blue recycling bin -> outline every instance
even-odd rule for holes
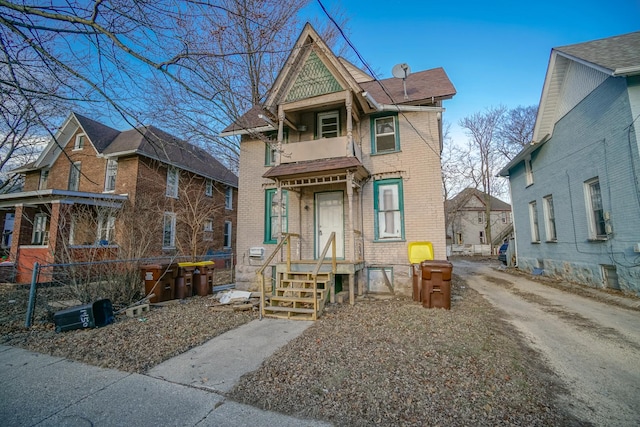
[[[112,302],[108,299],[101,299],[89,304],[69,308],[55,313],[54,318],[55,327],[56,332],[69,331],[67,330],[101,327],[115,322],[115,318],[113,313]]]

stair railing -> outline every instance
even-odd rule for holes
[[[332,248],[332,273],[335,275],[337,271],[336,252],[335,236],[335,232],[332,232],[320,256],[319,256],[314,269],[312,272],[313,284],[314,306],[313,320],[317,320],[318,309],[317,288],[317,276],[322,265],[324,264],[326,255],[330,245]],[[330,292],[332,292],[333,285],[330,285],[330,288],[324,298],[326,299]]]
[[[299,234],[293,233],[283,233],[283,239],[280,241],[271,254],[256,273],[259,277],[261,297],[260,298],[260,314],[259,318],[261,320],[265,313],[264,307],[265,301],[265,282],[264,271],[284,245],[287,245],[287,271],[290,271],[291,255],[291,237],[299,237]]]

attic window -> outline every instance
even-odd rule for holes
[[[87,135],[81,134],[80,134],[76,136],[74,147],[74,150],[80,150],[84,147],[86,136]]]

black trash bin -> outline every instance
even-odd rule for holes
[[[115,319],[113,312],[112,304],[109,299],[101,299],[89,304],[69,308],[55,313],[54,320],[56,327],[56,332],[66,331],[76,329],[99,327],[105,326],[109,324],[114,323]]]

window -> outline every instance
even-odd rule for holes
[[[374,181],[374,196],[375,224],[375,240],[400,239],[404,238],[403,221],[403,216],[402,212],[403,206],[402,181],[398,179]]]
[[[98,244],[111,244],[114,238],[115,224],[115,216],[108,214],[101,214],[98,218]]]
[[[330,112],[322,113],[318,114],[318,130],[317,134],[318,138],[332,138],[340,136],[339,111],[332,111]]]
[[[277,162],[277,138],[278,132],[277,131],[265,133],[264,137],[265,147],[265,166],[274,166]],[[283,143],[288,143],[288,133],[289,129],[285,126],[283,129]]]
[[[591,238],[601,238],[606,237],[605,217],[604,213],[600,186],[598,177],[586,182],[587,203],[589,226],[589,233]]]
[[[478,211],[478,224],[483,224],[485,221],[485,212],[483,211]]]
[[[486,244],[484,231],[479,231],[479,238],[480,244]]]
[[[212,197],[213,195],[213,181],[209,179],[206,179],[205,186],[205,196]]]
[[[279,207],[280,199],[276,189],[270,189],[265,191],[265,200],[266,204],[265,209],[265,243],[277,243],[277,240],[281,233],[281,223],[282,225],[282,232],[288,232],[288,192],[283,189],[282,200],[282,206]]]
[[[164,216],[163,235],[163,249],[171,249],[175,247],[175,237],[176,221],[176,217],[175,213],[169,212],[165,212]]]
[[[557,241],[556,231],[555,216],[552,195],[547,195],[549,196],[544,197],[544,210],[546,229],[546,237],[547,241]]]
[[[169,167],[167,170],[167,176],[166,195],[167,197],[178,198],[178,183],[179,179],[178,174],[178,169],[174,167]]]
[[[80,134],[76,136],[76,137],[74,145],[74,150],[81,150],[84,146],[85,141],[86,137],[84,134]]]
[[[116,176],[117,175],[118,163],[116,159],[109,159],[107,163],[106,171],[105,186],[105,191],[109,192],[115,190]]]
[[[232,236],[232,225],[231,221],[225,221],[224,226],[224,234],[223,247],[227,249],[231,248]]]
[[[397,121],[397,114],[392,115],[387,115],[380,117],[373,117],[371,123],[372,145],[372,153],[382,153],[399,151],[399,139]]]
[[[68,190],[75,191],[79,191],[79,184],[81,172],[81,162],[75,162],[71,165],[70,169],[68,185]]]
[[[501,215],[501,222],[504,224],[508,224],[511,222],[510,217],[510,212],[502,212]]]
[[[456,232],[456,244],[459,244],[457,245],[463,244],[463,240],[462,233],[458,232],[457,234]]]
[[[230,210],[234,209],[233,208],[233,187],[227,187],[225,191],[225,209]]]
[[[203,240],[208,241],[214,240],[213,239],[213,219],[209,219],[204,221],[204,231]]]
[[[530,224],[531,228],[531,242],[540,242],[537,209],[537,205],[535,201],[529,203]]]
[[[48,178],[49,174],[49,169],[42,169],[40,172],[40,177],[38,189],[41,190],[47,189]]]
[[[47,230],[46,232],[47,224],[47,215],[44,213],[39,213],[35,215],[34,219],[31,244],[36,245],[44,245],[48,243],[46,238]]]
[[[526,186],[530,186],[534,183],[533,176],[532,165],[531,158],[530,156],[526,158],[525,159],[525,168]]]

